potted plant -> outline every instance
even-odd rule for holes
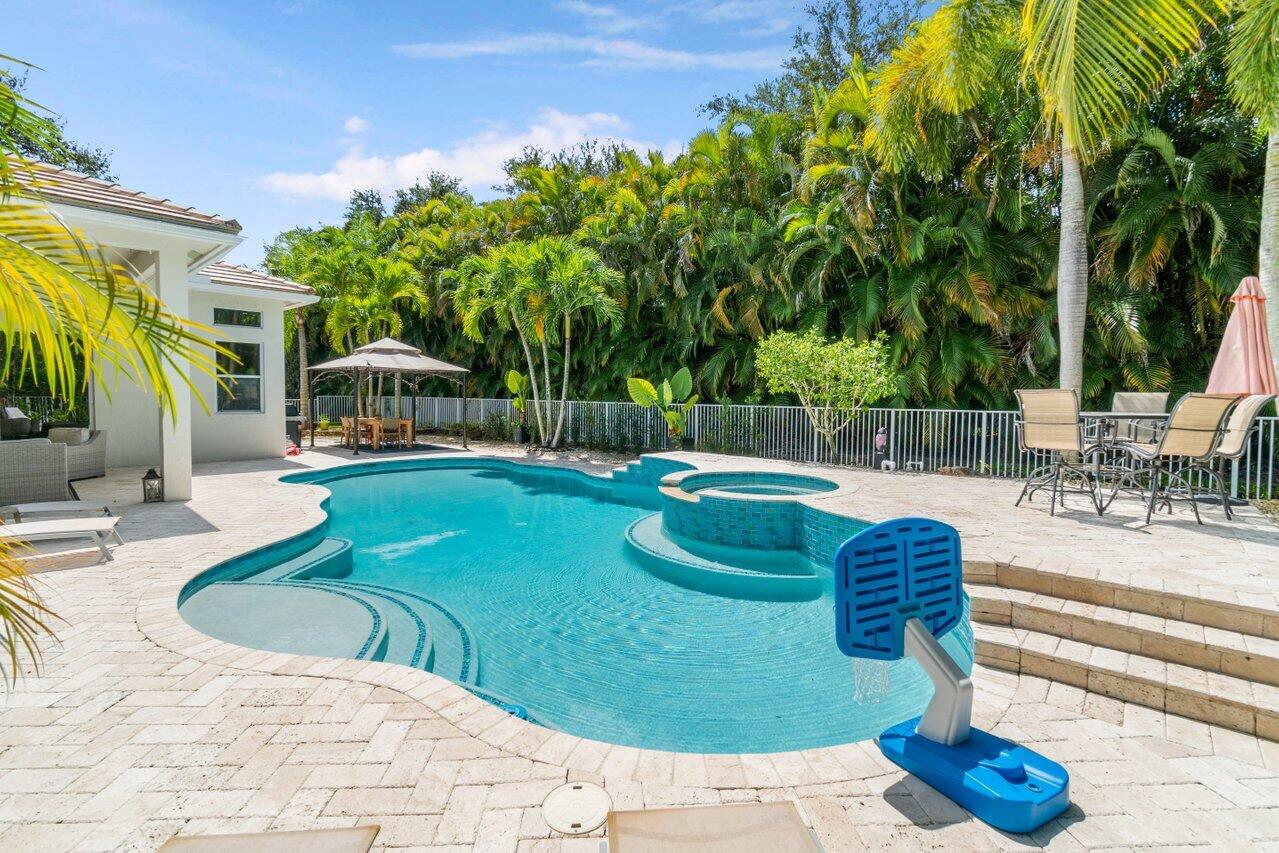
[[[517,444],[523,445],[530,444],[531,436],[527,428],[526,413],[527,402],[531,384],[528,377],[516,370],[509,370],[506,376],[506,384],[508,389],[513,396],[513,405],[519,416],[515,431],[515,440]]]
[[[627,390],[632,400],[639,406],[657,408],[665,419],[669,438],[678,443],[682,450],[693,450],[694,438],[686,436],[687,418],[699,398],[692,393],[693,388],[692,375],[685,366],[655,387],[652,382],[634,376],[627,380]]]

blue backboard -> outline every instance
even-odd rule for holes
[[[938,639],[957,625],[963,611],[962,560],[959,536],[955,528],[934,519],[907,517],[881,523],[855,534],[838,549],[835,560],[836,641],[840,650],[847,656],[894,661],[904,654],[904,622],[911,617],[918,617]]]

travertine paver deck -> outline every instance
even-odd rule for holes
[[[977,668],[977,722],[1059,758],[1072,770],[1074,809],[1030,838],[990,830],[882,759],[871,743],[777,755],[703,756],[640,750],[584,740],[517,721],[440,678],[400,666],[298,657],[243,649],[204,637],[185,625],[175,609],[176,592],[189,577],[226,557],[306,529],[320,520],[320,487],[277,484],[278,475],[301,465],[342,464],[344,458],[312,452],[297,460],[198,466],[193,500],[184,505],[120,505],[125,544],[112,564],[92,565],[90,555],[39,558],[46,595],[66,621],[39,677],[28,677],[8,695],[0,722],[0,850],[152,850],[172,834],[381,823],[380,845],[390,848],[597,851],[597,841],[552,838],[537,808],[548,789],[566,778],[596,778],[622,807],[794,798],[828,850],[887,849],[1106,848],[1157,845],[1243,849],[1279,846],[1279,745],[1025,676]],[[837,472],[857,480],[869,516],[928,511],[957,522],[967,536],[994,535],[1008,524],[1047,560],[1054,555],[1044,531],[1090,529],[1074,516],[1050,523],[1042,509],[1011,512],[1011,484]],[[1163,583],[1194,577],[1215,589],[1270,595],[1271,578],[1174,558]],[[1125,532],[1111,546],[1099,532],[1088,546],[1107,570],[1135,571],[1157,562],[1139,554],[1158,540],[1148,533],[1130,546]],[[83,496],[134,500],[138,472],[124,471],[80,485]],[[1273,544],[1205,533],[1204,553],[1251,555],[1260,561]],[[1198,538],[1174,524],[1177,547]]]

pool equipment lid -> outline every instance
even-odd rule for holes
[[[542,805],[543,817],[548,826],[555,832],[567,835],[582,835],[592,832],[604,824],[612,807],[611,798],[605,789],[593,783],[582,781],[572,781],[553,789],[545,798]]]

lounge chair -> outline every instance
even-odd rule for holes
[[[0,410],[0,439],[19,439],[28,437],[32,430],[32,420],[19,407],[3,406]]]
[[[1138,490],[1147,495],[1146,523],[1149,523],[1156,505],[1164,505],[1170,511],[1173,498],[1189,500],[1197,522],[1202,524],[1190,475],[1210,462],[1225,431],[1227,417],[1239,398],[1235,395],[1188,393],[1181,398],[1174,408],[1164,432],[1155,443],[1118,441],[1109,446],[1126,455],[1133,464],[1131,468],[1124,468],[1116,479],[1110,497],[1104,505],[1108,507],[1120,490]],[[1184,489],[1184,495],[1173,488],[1177,483]]]
[[[767,802],[609,812],[607,833],[609,853],[821,853],[822,849],[804,823],[794,803],[789,801]]]
[[[1021,448],[1024,452],[1048,453],[1048,461],[1031,471],[1015,506],[1042,488],[1051,488],[1050,514],[1054,514],[1058,500],[1064,508],[1064,496],[1067,491],[1088,495],[1099,516],[1102,510],[1095,469],[1084,460],[1100,448],[1086,444],[1080,419],[1078,396],[1073,389],[1016,390],[1020,415],[1018,435]]]
[[[109,507],[102,502],[76,500],[56,501],[16,504],[8,506],[0,506],[0,521],[12,514],[15,522],[22,522],[24,516],[41,515],[112,515]]]
[[[1234,518],[1227,492],[1225,480],[1225,463],[1241,459],[1248,450],[1248,441],[1257,418],[1266,405],[1276,398],[1272,395],[1250,395],[1239,401],[1231,412],[1223,433],[1209,461],[1195,460],[1191,462],[1191,467],[1206,476],[1217,488],[1217,492],[1228,520]]]
[[[161,846],[160,853],[368,853],[380,829],[379,825],[364,825],[352,827],[329,828],[310,830],[266,832],[172,837]]]
[[[0,541],[17,544],[40,541],[85,538],[90,539],[100,551],[104,560],[111,562],[113,558],[107,546],[109,539],[122,546],[123,542],[116,528],[120,517],[104,517],[56,519],[0,525]]]

